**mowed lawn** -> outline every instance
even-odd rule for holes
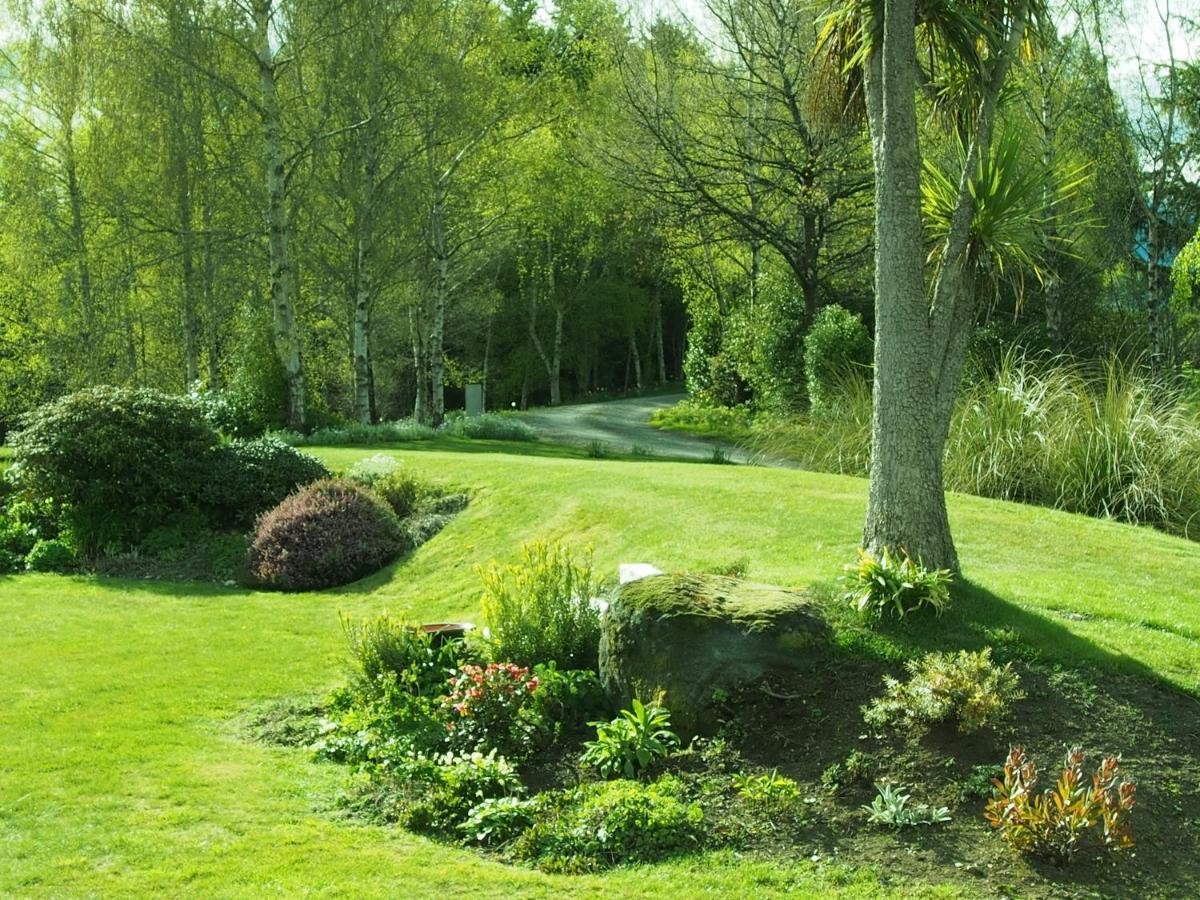
[[[865,481],[792,471],[695,464],[454,453],[421,447],[395,452],[420,472],[471,488],[470,507],[417,554],[351,588],[319,594],[282,595],[216,587],[45,576],[0,578],[0,895],[396,896],[760,896],[790,890],[802,896],[951,895],[957,888],[900,884],[844,859],[782,867],[721,854],[589,877],[547,876],[394,831],[339,819],[333,803],[346,771],[248,741],[241,733],[241,719],[254,705],[286,695],[319,694],[339,681],[343,664],[338,612],[364,614],[387,610],[428,622],[477,616],[475,565],[514,557],[525,540],[547,538],[594,545],[598,565],[612,573],[622,561],[648,561],[666,569],[702,568],[746,559],[754,579],[793,585],[831,581],[853,557],[865,501]],[[1200,545],[1140,529],[1009,504],[955,496],[951,514],[969,582],[958,591],[954,610],[937,622],[889,629],[866,643],[883,653],[915,646],[1022,641],[1069,663],[1085,661],[1163,678],[1194,695],[1200,694]],[[333,467],[379,450],[320,450]]]

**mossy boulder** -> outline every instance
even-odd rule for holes
[[[803,592],[713,575],[668,574],[652,576],[624,584],[601,622],[600,674],[613,700],[626,706],[634,696],[646,701],[656,700],[671,711],[673,726],[683,734],[708,733],[716,727],[714,697],[778,671],[807,670],[829,642],[830,629],[812,599]]]

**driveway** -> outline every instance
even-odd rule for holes
[[[658,457],[710,461],[716,449],[722,449],[733,462],[775,466],[794,467],[791,462],[764,457],[731,444],[680,432],[660,430],[650,425],[649,420],[654,411],[674,405],[685,398],[685,394],[675,394],[532,409],[522,414],[522,418],[535,429],[540,438],[549,442],[583,446],[599,443],[610,453],[629,454],[635,446]]]

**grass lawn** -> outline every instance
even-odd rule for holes
[[[959,887],[908,885],[876,870],[802,861],[786,867],[720,854],[589,877],[550,876],[510,867],[403,833],[341,820],[331,808],[345,770],[245,740],[239,722],[248,708],[282,695],[323,691],[340,680],[342,648],[337,611],[362,614],[386,609],[429,621],[476,615],[476,564],[515,557],[521,542],[537,537],[593,544],[599,564],[612,572],[620,561],[650,561],[666,569],[700,568],[746,559],[751,578],[791,585],[831,580],[853,556],[865,502],[865,481],[777,469],[565,458],[533,445],[525,457],[453,451],[426,443],[397,452],[423,473],[471,487],[472,505],[417,554],[348,589],[288,596],[214,587],[47,576],[0,577],[0,741],[0,895],[424,896],[759,896],[790,890],[802,896],[957,895]],[[916,646],[1021,641],[1068,663],[1083,661],[1163,679],[1196,696],[1200,685],[1200,546],[1153,531],[970,497],[953,497],[950,510],[968,582],[959,590],[954,608],[939,621],[869,633],[843,627],[842,637],[888,655]],[[380,448],[318,451],[339,468]]]

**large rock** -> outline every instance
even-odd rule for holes
[[[649,576],[623,585],[603,618],[600,649],[600,673],[611,696],[625,706],[635,696],[647,702],[657,700],[671,712],[673,727],[682,734],[707,733],[715,728],[714,696],[775,671],[793,671],[807,669],[829,639],[830,629],[811,600],[801,592],[713,575],[670,574]]]

